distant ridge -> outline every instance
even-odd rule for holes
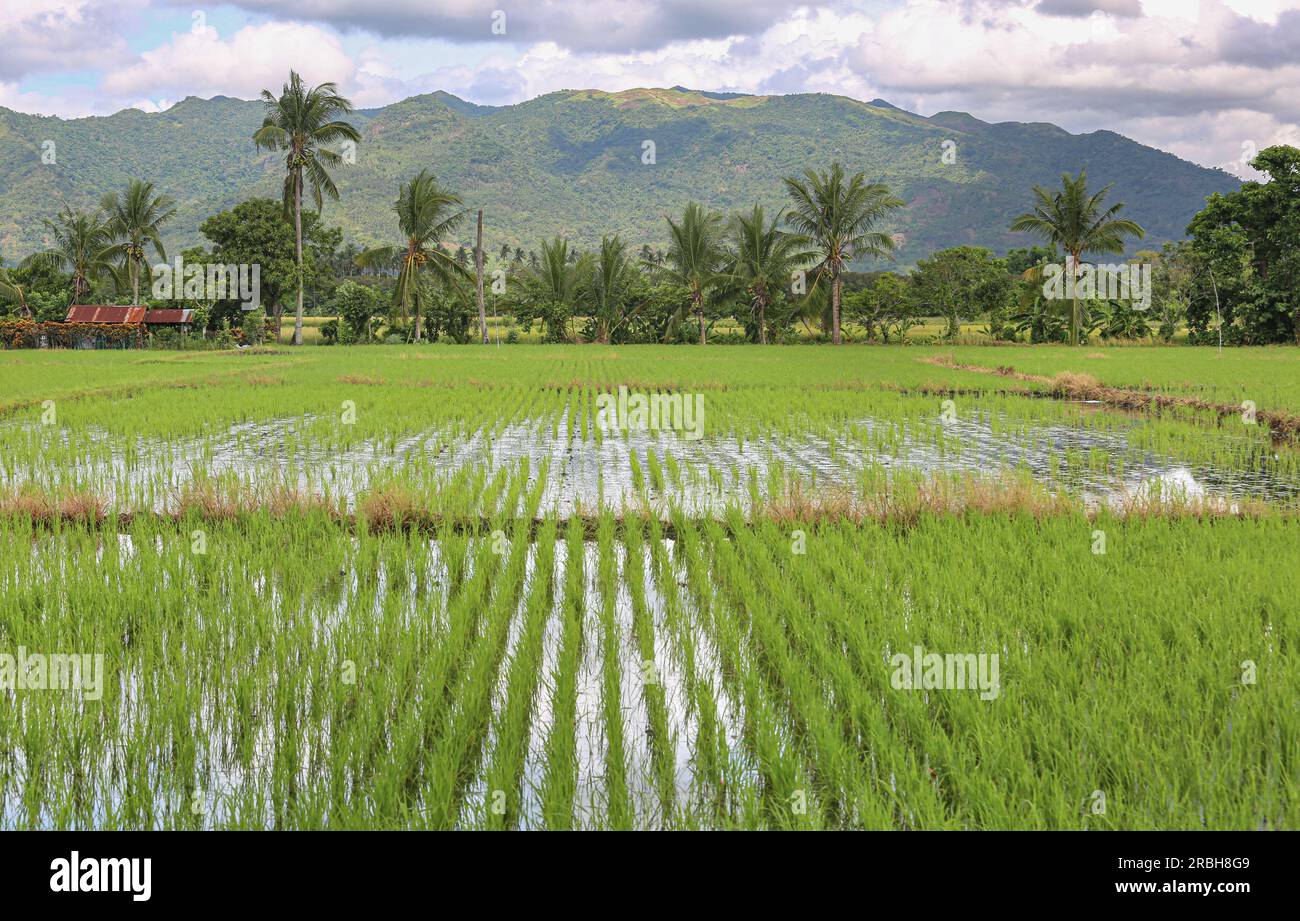
[[[886,182],[909,203],[888,230],[899,234],[898,265],[907,265],[941,247],[973,243],[1000,250],[1033,242],[1006,229],[1012,217],[1029,207],[1032,184],[1057,184],[1060,174],[1086,166],[1097,187],[1111,182],[1128,215],[1149,229],[1143,248],[1179,237],[1208,194],[1235,189],[1240,181],[1222,171],[1206,169],[1105,130],[1074,136],[1054,125],[984,122],[964,112],[943,112],[926,119],[879,99],[867,103],[832,94],[754,95],[670,87],[608,92],[586,89],[555,92],[515,105],[482,106],[441,91],[353,114],[363,138],[355,164],[339,169],[342,201],[326,205],[325,219],[361,245],[395,237],[391,207],[398,183],[426,167],[463,196],[467,207],[484,207],[490,244],[536,249],[540,239],[560,233],[591,249],[603,233],[618,233],[635,245],[663,245],[665,213],[677,213],[692,199],[726,212],[756,203],[783,206],[782,177],[838,161]],[[132,177],[147,178],[178,201],[178,219],[167,229],[169,249],[203,242],[197,226],[208,216],[254,195],[279,196],[282,158],[256,151],[249,138],[262,119],[262,103],[221,97],[206,100],[190,97],[159,114],[128,110],[106,117],[61,120],[0,110],[0,254],[9,262],[42,246],[42,221],[66,204],[88,208]],[[57,163],[42,164],[43,142],[54,141]],[[955,163],[943,163],[944,141],[952,141]],[[647,141],[653,141],[653,163],[644,162]]]

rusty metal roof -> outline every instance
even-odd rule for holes
[[[191,323],[192,309],[155,309],[146,311],[143,322],[147,324],[171,325],[178,324],[186,324]]]
[[[73,305],[69,309],[65,322],[117,324],[138,324],[144,322],[146,308],[137,306],[87,305]]]

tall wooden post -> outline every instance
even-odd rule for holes
[[[476,292],[482,343],[486,345],[489,341],[484,298],[484,282],[483,278],[484,262],[483,235],[483,210],[479,209],[477,213],[477,243],[475,256],[476,268]]]

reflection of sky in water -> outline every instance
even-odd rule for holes
[[[114,441],[101,431],[88,433],[86,455],[104,457],[63,467],[46,464],[34,471],[0,457],[0,478],[15,485],[32,479],[44,484],[88,487],[112,501],[124,495],[128,505],[163,507],[175,490],[197,475],[234,475],[254,483],[277,483],[351,500],[377,478],[443,476],[467,466],[487,465],[493,471],[527,458],[534,473],[548,460],[551,468],[541,508],[566,515],[581,507],[636,505],[639,501],[631,461],[636,456],[652,506],[678,505],[691,514],[713,514],[730,502],[748,504],[751,471],[763,494],[770,470],[778,464],[787,475],[852,485],[862,470],[873,467],[926,473],[1024,471],[1037,481],[1068,489],[1093,505],[1148,492],[1227,500],[1254,499],[1294,502],[1300,497],[1300,483],[1277,476],[1269,469],[1237,470],[1185,464],[1131,446],[1126,432],[1060,424],[1038,424],[969,413],[943,425],[883,423],[868,419],[851,422],[831,440],[826,434],[770,435],[748,442],[725,436],[691,441],[669,432],[638,431],[607,434],[602,441],[568,437],[568,419],[525,421],[467,433],[455,429],[418,432],[366,442],[336,451],[316,447],[302,429],[314,420],[306,418],[239,424],[221,436],[172,442],[142,439]],[[682,470],[679,483],[666,474],[662,492],[651,480],[649,457],[652,452],[663,465],[670,459]],[[1122,474],[1066,461],[1101,454],[1117,465]],[[65,431],[52,434],[76,453]]]

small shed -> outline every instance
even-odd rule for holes
[[[150,309],[140,306],[92,305],[71,305],[65,321],[70,324],[129,326],[134,326],[151,332],[162,329],[174,329],[183,335],[189,332],[192,321],[193,309]],[[88,335],[76,335],[74,343],[76,348],[102,348],[112,344],[122,344],[121,340],[110,343],[104,336]]]
[[[72,323],[105,324],[141,324],[146,322],[147,309],[141,306],[86,305],[71,305],[65,322]]]
[[[74,328],[68,332],[65,342],[74,348],[81,349],[123,348],[142,345],[141,336],[144,326],[147,308],[140,306],[91,305],[70,305],[65,322],[69,324],[78,324],[82,329]],[[119,327],[111,331],[106,329],[101,333],[88,333],[83,330],[88,326]],[[125,333],[123,327],[136,329],[134,333]]]

